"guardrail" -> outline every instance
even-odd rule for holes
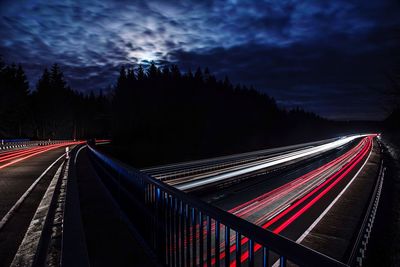
[[[367,247],[375,219],[380,199],[384,178],[386,167],[384,167],[383,160],[381,160],[380,169],[375,187],[372,195],[363,221],[359,231],[357,237],[347,264],[350,266],[356,266],[361,267],[363,264],[363,260],[365,259]]]
[[[21,140],[15,139],[17,140],[0,140],[0,151],[5,150],[21,148],[35,146],[42,146],[54,144],[58,144],[67,142],[71,142],[71,140],[45,140],[37,141]]]
[[[271,266],[279,259],[280,266],[286,266],[287,262],[302,266],[347,266],[333,259],[255,225],[218,208],[208,204],[134,169],[128,169],[117,163],[92,147],[89,147],[92,161],[97,170],[99,175],[121,208],[130,224],[138,231],[156,253],[162,265],[171,266],[229,266],[233,265],[240,266],[246,259],[248,266]],[[255,253],[255,247],[261,247],[260,253]]]

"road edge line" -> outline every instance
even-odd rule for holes
[[[357,172],[346,186],[342,190],[331,203],[320,215],[310,226],[296,241],[296,243],[301,243],[304,239],[313,229],[320,221],[333,206],[339,199],[350,186],[357,177],[364,167],[368,161],[371,155],[373,150],[373,145],[369,154],[366,160],[361,167]]]
[[[320,215],[307,229],[296,241],[296,243],[300,244],[304,239],[313,229],[320,221],[333,206],[348,188],[352,183],[364,167],[368,161],[372,153],[374,144],[372,143],[371,151],[370,152],[366,160],[361,167],[353,177],[351,180],[345,187],[331,203]],[[280,261],[279,259],[271,266],[275,267],[279,266]]]
[[[65,153],[58,158],[47,168],[45,170],[31,185],[7,213],[1,220],[0,223],[0,231],[2,230],[9,220],[14,214],[16,211],[29,195],[40,181],[55,164],[61,159],[65,156]]]
[[[53,177],[33,217],[22,241],[15,255],[10,267],[25,266],[33,266],[41,245],[42,241],[42,235],[45,228],[51,206],[58,182],[61,176],[62,171],[64,164],[61,164],[56,173]]]

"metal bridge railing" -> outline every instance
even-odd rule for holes
[[[138,230],[143,238],[155,252],[161,264],[168,266],[240,266],[244,264],[248,266],[270,266],[278,264],[285,267],[287,263],[302,266],[347,266],[331,258],[257,226],[185,193],[134,169],[124,167],[95,149],[90,147],[92,161],[99,175],[125,214],[130,224]]]

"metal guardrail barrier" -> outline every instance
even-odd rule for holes
[[[31,141],[29,140],[31,139],[0,139],[0,143],[2,144],[7,143],[24,142]]]
[[[384,166],[383,160],[381,160],[380,165],[380,170],[378,176],[366,213],[361,225],[354,245],[347,263],[350,266],[363,266],[363,261],[366,255],[365,254],[370,236],[374,223],[378,207],[382,189],[383,185],[384,177],[386,169]]]
[[[67,142],[69,142],[72,140],[51,140],[31,141],[23,139],[22,140],[18,139],[12,139],[14,140],[6,139],[8,140],[3,139],[1,140],[0,141],[0,151],[5,150],[35,146],[42,146],[54,144],[59,144]]]
[[[171,266],[241,266],[245,261],[248,266],[272,266],[278,259],[280,266],[286,266],[287,262],[301,266],[348,266],[340,262],[255,225],[218,208],[208,204],[134,169],[126,169],[92,147],[89,147],[92,161],[97,170],[99,175],[131,223],[142,235],[156,253],[162,265]]]

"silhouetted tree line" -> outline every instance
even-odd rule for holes
[[[337,125],[312,113],[297,109],[286,111],[278,107],[274,99],[250,87],[232,84],[227,77],[219,81],[208,69],[198,68],[193,74],[191,70],[183,74],[176,65],[157,67],[152,63],[145,71],[140,65],[137,69],[122,67],[115,88],[113,100],[113,138],[115,146],[127,150],[127,157],[136,163],[149,164],[155,162],[159,163],[225,154],[299,142],[326,137],[335,135],[329,132]],[[117,154],[123,154],[121,150]]]
[[[0,138],[62,139],[83,138],[94,136],[100,136],[109,134],[110,108],[110,101],[105,98],[102,94],[95,96],[92,92],[86,95],[73,91],[67,84],[63,74],[58,65],[54,64],[50,70],[45,69],[36,85],[36,90],[31,92],[29,89],[29,83],[22,66],[13,64],[7,65],[0,59]]]
[[[157,67],[153,64],[146,68],[121,67],[118,79],[111,93],[107,95],[90,93],[86,94],[76,92],[69,87],[59,66],[55,63],[50,70],[45,69],[36,85],[36,89],[31,91],[23,68],[19,65],[7,65],[1,61],[0,76],[0,138],[28,137],[33,139],[76,138],[112,138],[114,142],[110,152],[125,157],[136,164],[143,165],[205,157],[296,143],[334,136],[351,128],[344,123],[333,122],[299,109],[288,111],[278,107],[274,99],[250,87],[232,84],[227,77],[221,80],[217,79],[207,68],[182,73],[176,65]]]

